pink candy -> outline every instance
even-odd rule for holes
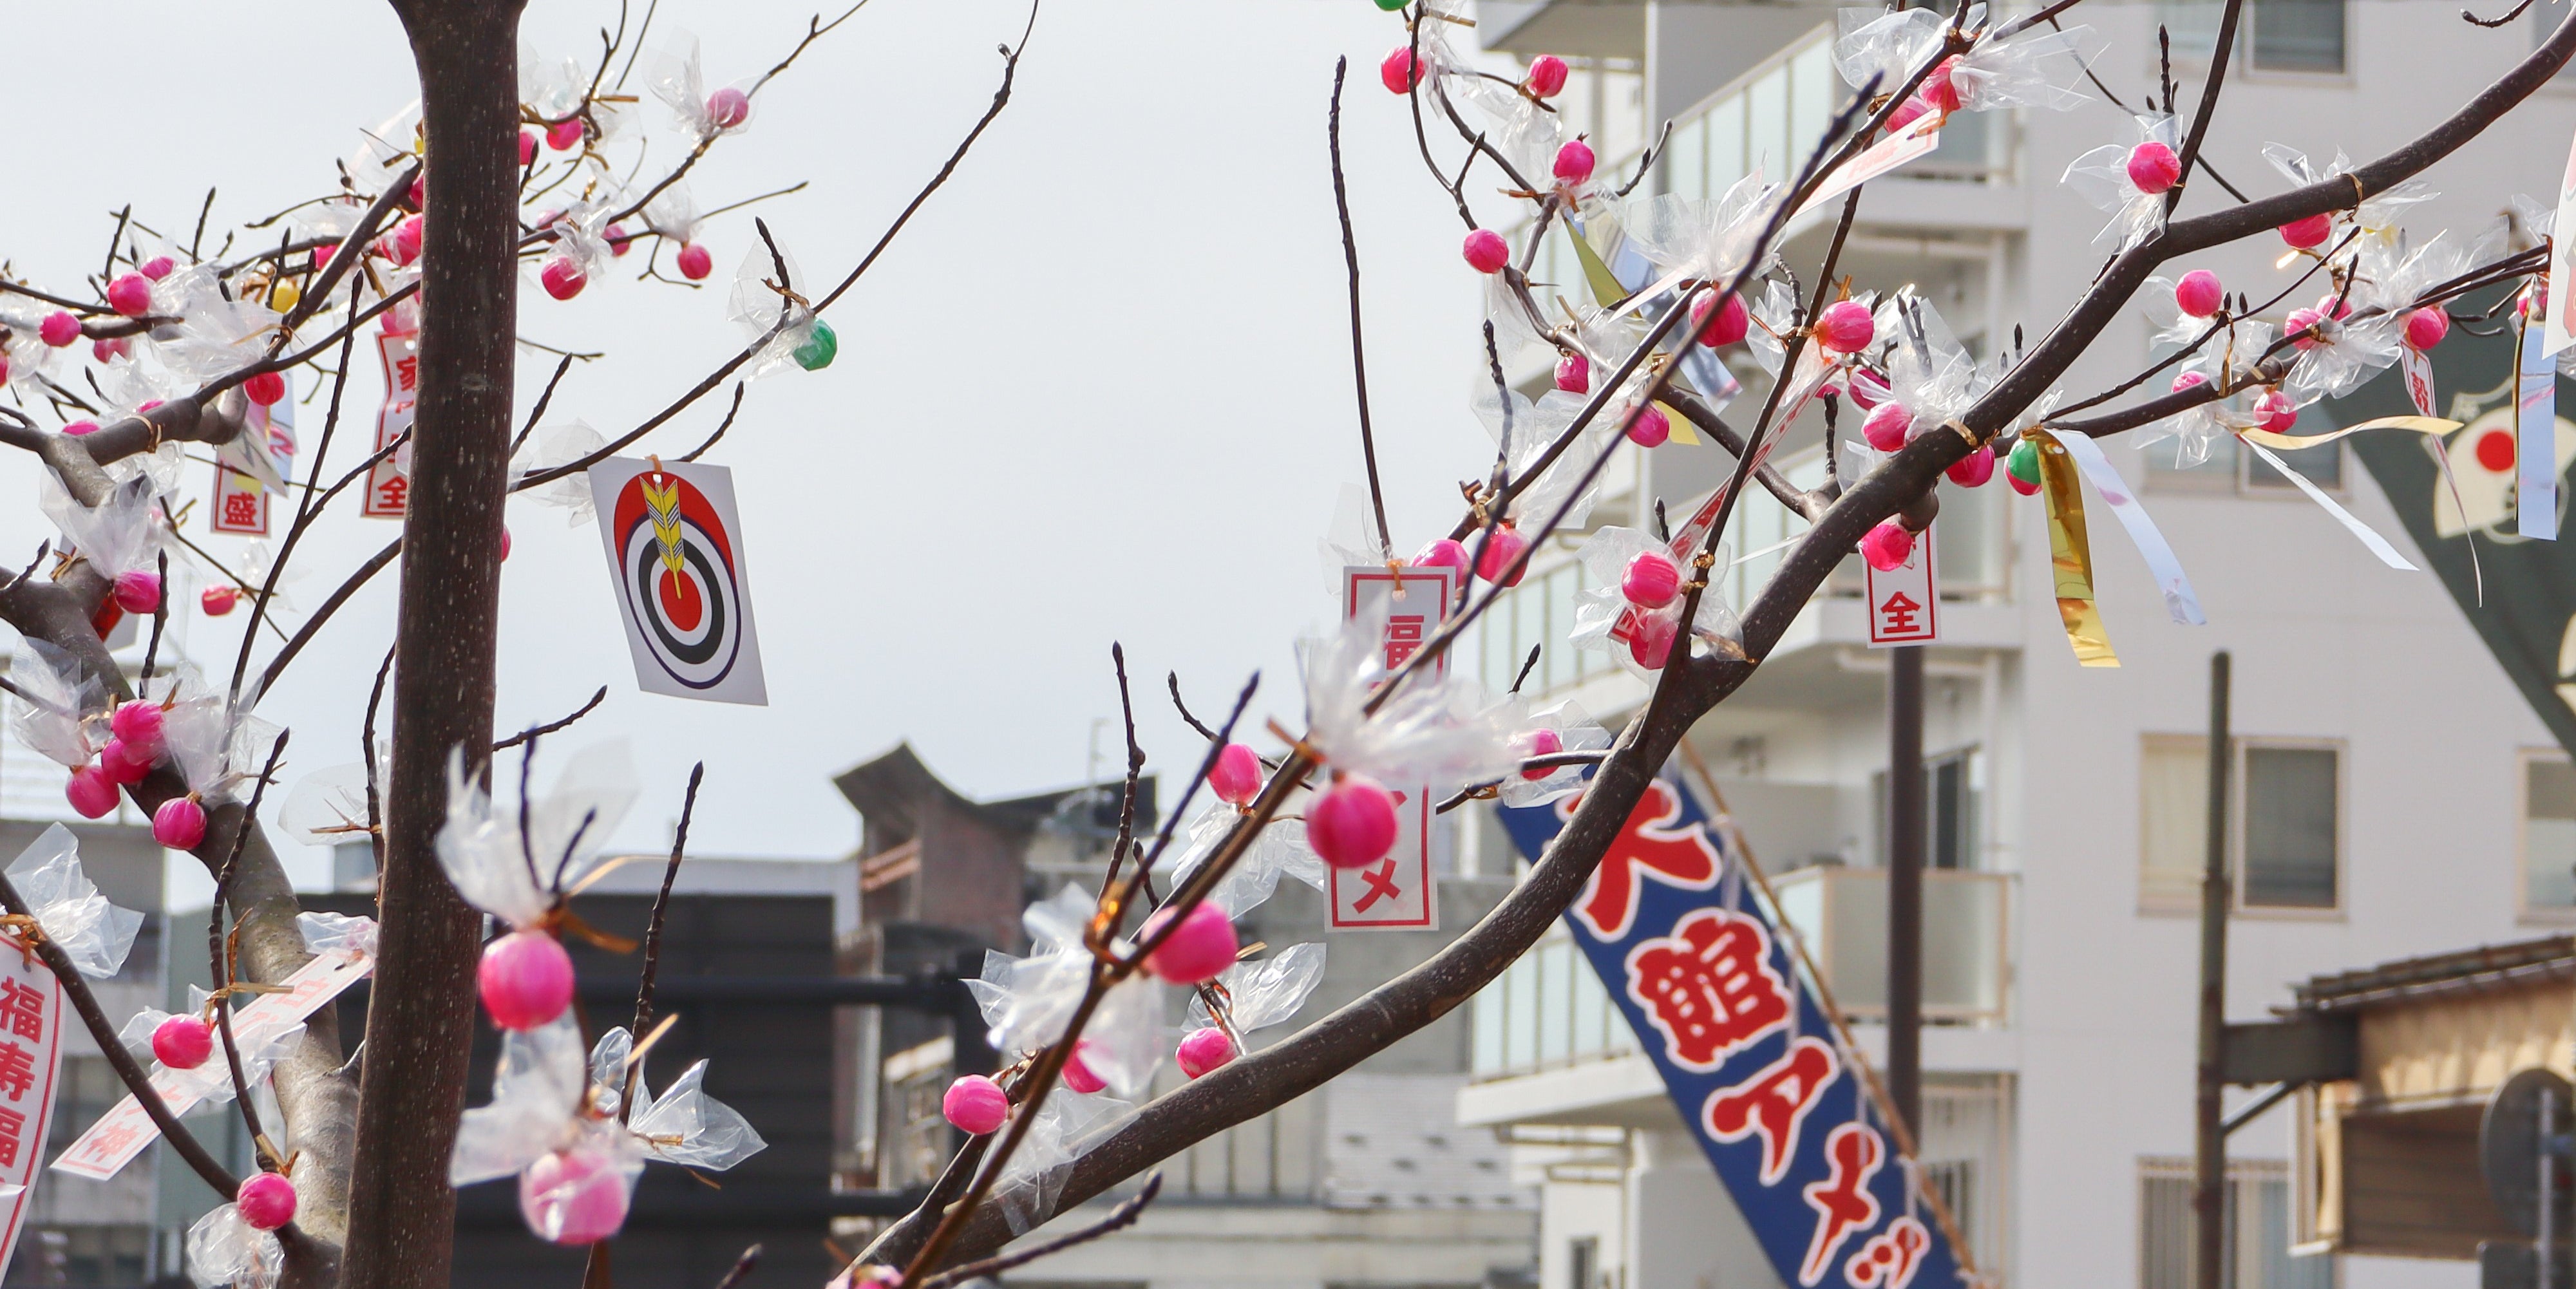
[[[2451,322],[2446,310],[2438,305],[2414,310],[2407,315],[2404,327],[2405,337],[2408,344],[2419,350],[2428,350],[2438,345],[2446,338]]]
[[[1883,452],[1894,452],[1905,445],[1910,429],[1912,412],[1902,404],[1890,401],[1881,403],[1870,411],[1862,426],[1863,437],[1873,449]]]
[[[1590,179],[1596,164],[1594,150],[1581,138],[1567,142],[1561,147],[1553,163],[1553,172],[1558,181],[1578,186]]]
[[[497,1027],[509,1031],[531,1031],[554,1020],[570,1005],[574,989],[574,972],[568,954],[552,935],[538,929],[517,930],[488,944],[477,969],[478,994]]]
[[[2223,306],[2223,291],[2220,281],[2214,273],[2204,268],[2187,272],[2176,285],[2175,296],[2177,305],[2184,314],[2194,317],[2210,317]]]
[[[79,339],[84,332],[78,318],[66,311],[58,310],[44,317],[39,326],[39,336],[45,345],[56,348],[67,347]]]
[[[1720,304],[1713,296],[1703,294],[1692,302],[1692,317],[1702,343],[1710,347],[1718,347],[1739,342],[1747,335],[1750,323],[1748,308],[1740,297],[1729,293]]]
[[[1542,727],[1528,732],[1520,739],[1520,750],[1524,759],[1532,759],[1554,755],[1563,751],[1563,739],[1557,730]],[[1553,775],[1559,767],[1551,766],[1540,766],[1521,770],[1521,775],[1526,781],[1541,781]]]
[[[1194,907],[1143,963],[1147,971],[1172,984],[1193,985],[1210,980],[1234,964],[1240,946],[1235,929],[1222,908],[1203,902]],[[1149,917],[1139,932],[1140,941],[1153,938],[1169,920],[1169,909]]]
[[[2252,411],[2262,419],[2259,428],[2276,433],[2287,431],[2295,426],[2299,415],[2296,407],[2287,395],[2276,389],[2266,391],[2254,401]]]
[[[1660,670],[1665,664],[1678,633],[1677,619],[1659,614],[1636,613],[1630,617],[1631,636],[1629,645],[1632,659],[1640,666],[1649,670]]]
[[[1469,565],[1469,559],[1465,546],[1456,540],[1443,537],[1426,544],[1413,558],[1411,564],[1417,567],[1445,567],[1457,569],[1463,576]]]
[[[622,257],[629,253],[633,239],[622,224],[612,224],[605,230],[604,235],[613,256]]]
[[[1462,245],[1462,254],[1467,263],[1479,273],[1490,274],[1497,273],[1508,264],[1510,255],[1508,243],[1500,234],[1489,229],[1478,228],[1467,235]]]
[[[275,405],[285,397],[286,387],[283,375],[276,372],[261,372],[246,379],[241,386],[246,398],[252,403],[263,407]]]
[[[1264,780],[1260,760],[1249,746],[1231,742],[1220,751],[1206,778],[1211,791],[1222,800],[1239,807],[1247,805],[1258,796]]]
[[[93,358],[103,363],[115,358],[130,356],[130,340],[124,336],[97,340],[93,342]]]
[[[158,759],[158,750],[153,747],[128,743],[119,739],[111,739],[101,751],[97,767],[100,774],[111,783],[120,786],[131,786],[145,779]]]
[[[1856,352],[1868,346],[1874,337],[1874,320],[1868,307],[1857,301],[1841,300],[1823,309],[1815,323],[1815,335],[1819,344],[1829,352],[1847,354]]]
[[[747,94],[738,88],[728,86],[717,89],[707,98],[706,109],[710,123],[720,129],[731,129],[744,123],[748,118],[751,106]]]
[[[1964,487],[1981,487],[1990,480],[1995,470],[1995,458],[1991,445],[1983,445],[1946,469],[1945,473],[1952,482]]]
[[[1587,393],[1589,388],[1589,363],[1587,358],[1579,353],[1567,353],[1560,356],[1554,370],[1554,385],[1557,390],[1579,394]]]
[[[106,816],[116,809],[119,798],[119,788],[97,766],[82,766],[72,771],[66,789],[66,797],[70,805],[84,817],[94,819]]]
[[[1912,553],[1915,536],[1893,518],[1881,522],[1862,538],[1861,547],[1864,558],[1873,569],[1884,572],[1903,566]]]
[[[1954,74],[1961,60],[1959,56],[1953,55],[1942,62],[1927,76],[1918,92],[1928,104],[1946,113],[1959,111],[1961,107],[1961,98],[1954,79]]]
[[[535,132],[523,129],[518,136],[518,148],[519,166],[524,169],[534,163],[538,147],[538,139]]]
[[[297,1209],[297,1192],[287,1177],[273,1172],[260,1172],[242,1180],[236,1195],[235,1203],[244,1223],[263,1232],[276,1230],[291,1221]]]
[[[402,221],[388,240],[390,256],[397,265],[409,265],[420,256],[426,219],[420,215],[412,215]]]
[[[999,1129],[1008,1118],[1009,1099],[993,1080],[985,1076],[969,1074],[956,1079],[943,1094],[942,1115],[951,1126],[972,1136],[986,1135]]]
[[[208,616],[220,617],[229,614],[236,605],[240,593],[235,586],[220,584],[206,587],[201,593],[201,607]]]
[[[118,606],[127,612],[140,615],[154,612],[161,602],[162,589],[160,576],[156,572],[138,569],[120,573],[114,581],[113,596]]]
[[[151,303],[151,281],[139,273],[127,273],[116,278],[109,284],[106,294],[108,305],[119,314],[129,317],[140,317],[149,311]]]
[[[1886,123],[1886,130],[1892,134],[1901,130],[1930,111],[1930,106],[1919,97],[1908,97],[1890,115]]]
[[[175,270],[174,260],[168,255],[154,257],[139,266],[139,271],[147,278],[157,282],[166,278]]]
[[[164,1020],[152,1031],[150,1045],[155,1057],[164,1065],[179,1070],[193,1069],[203,1064],[211,1055],[213,1044],[212,1030],[204,1020],[192,1015],[174,1015]]]
[[[1381,83],[1391,92],[1400,95],[1408,93],[1421,82],[1423,69],[1409,47],[1399,47],[1390,53],[1380,64]]]
[[[77,437],[95,432],[100,429],[98,423],[91,420],[83,419],[70,422],[64,426],[62,431],[65,435]]]
[[[2181,168],[2179,159],[2171,148],[2162,142],[2148,141],[2137,145],[2131,152],[2126,163],[2126,170],[2131,182],[2144,194],[2159,195],[2171,189],[2180,178]]]
[[[1660,446],[1670,438],[1669,419],[1659,407],[1649,404],[1640,409],[1628,426],[1626,433],[1628,439],[1642,447],[1650,448]]]
[[[1194,1080],[1230,1063],[1238,1053],[1231,1039],[1221,1028],[1211,1026],[1193,1031],[1182,1040],[1175,1053],[1176,1062],[1187,1077]]]
[[[2332,232],[2332,214],[2321,214],[2280,226],[2277,232],[2290,247],[2301,249],[2312,248],[2324,242]]]
[[[1476,575],[1488,582],[1497,582],[1506,586],[1516,586],[1527,571],[1522,557],[1529,547],[1528,539],[1519,534],[1511,523],[1506,521],[1487,534],[1480,532],[1481,547],[1476,558]]]
[[[166,717],[161,705],[146,699],[134,699],[119,704],[110,715],[110,730],[116,739],[128,745],[145,749],[156,755],[163,745]]]
[[[548,261],[540,272],[541,284],[550,296],[558,300],[568,300],[579,294],[587,284],[586,275],[578,265],[569,259],[557,258]]]
[[[1623,574],[1621,588],[1624,599],[1645,608],[1658,609],[1670,604],[1678,596],[1681,580],[1679,568],[1671,558],[1660,551],[1642,551],[1631,559]]]
[[[693,281],[705,279],[712,271],[712,254],[700,244],[690,242],[683,246],[676,256],[678,269],[685,278]]]
[[[191,850],[202,842],[207,828],[207,818],[203,808],[192,796],[173,798],[163,803],[154,813],[152,830],[155,840],[164,847],[176,850]]]
[[[575,117],[550,125],[547,130],[547,144],[553,149],[559,151],[569,150],[580,145],[585,137],[585,126],[579,118]]]
[[[1106,1087],[1105,1081],[1092,1070],[1084,1059],[1083,1050],[1090,1046],[1088,1039],[1077,1043],[1075,1050],[1068,1057],[1061,1071],[1060,1078],[1065,1086],[1079,1094],[1097,1093]]]
[[[2187,371],[2176,376],[2170,387],[2173,392],[2178,392],[2205,384],[2208,378],[2200,372]]]
[[[546,1154],[519,1176],[521,1213],[533,1233],[558,1245],[595,1244],[616,1234],[627,1216],[630,1200],[626,1179],[614,1159],[604,1152],[584,1145]]]
[[[1531,93],[1541,98],[1551,98],[1561,92],[1567,82],[1569,69],[1563,58],[1553,55],[1542,55],[1531,62],[1524,83]]]
[[[1353,774],[1341,774],[1309,803],[1305,814],[1309,844],[1332,867],[1348,869],[1370,864],[1384,857],[1394,846],[1398,825],[1393,795],[1370,778]]]

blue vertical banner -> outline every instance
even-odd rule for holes
[[[1700,803],[1669,773],[1654,780],[1565,917],[1570,929],[1784,1283],[1802,1289],[1946,1289],[1965,1282],[1960,1262],[1930,1208],[1920,1205],[1905,1162],[1776,926],[1747,887],[1746,875]],[[1580,797],[1526,807],[1497,807],[1518,848],[1534,861],[1561,830]]]

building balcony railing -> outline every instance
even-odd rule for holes
[[[1923,874],[1923,1014],[1926,1021],[1995,1026],[2004,1022],[2010,982],[2008,920],[2012,883],[2007,874],[1933,870]],[[1793,871],[1774,882],[1784,919],[1797,930],[1843,1014],[1849,1019],[1882,1019],[1886,1016],[1888,886],[1886,869],[1824,866]]]
[[[1471,1077],[1479,1081],[1525,1074],[1624,1055],[1637,1051],[1633,1032],[1611,1003],[1602,983],[1571,938],[1561,928],[1552,931],[1474,998]]]

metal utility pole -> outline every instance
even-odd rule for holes
[[[1888,917],[1887,1064],[1889,1098],[1909,1133],[1920,1134],[1921,1050],[1922,879],[1928,831],[1923,757],[1924,647],[1906,646],[1892,650],[1889,687],[1890,751],[1888,776]]]
[[[2225,1132],[2222,1115],[2226,925],[2230,902],[2228,805],[2232,764],[2230,725],[2230,655],[2220,650],[2211,659],[2208,791],[2206,849],[2202,891],[2194,1210],[2195,1216],[2194,1289],[2224,1289]]]

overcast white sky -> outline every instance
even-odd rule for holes
[[[1408,119],[1374,74],[1402,27],[1365,0],[1046,0],[1011,108],[867,279],[829,316],[842,340],[837,366],[759,381],[714,461],[734,468],[772,703],[748,710],[639,694],[613,612],[596,531],[518,499],[505,584],[499,727],[552,719],[607,682],[608,703],[553,749],[630,735],[647,793],[619,840],[639,847],[666,839],[690,761],[709,762],[693,851],[819,857],[847,852],[857,824],[827,776],[905,738],[966,793],[1011,795],[1080,781],[1093,719],[1117,712],[1108,646],[1123,639],[1138,683],[1140,731],[1157,768],[1184,774],[1202,750],[1162,697],[1163,673],[1177,667],[1196,707],[1217,709],[1253,668],[1265,673],[1254,715],[1296,713],[1290,641],[1329,614],[1316,547],[1343,483],[1358,480],[1342,269],[1322,128],[1335,55],[1353,58],[1344,137],[1369,293],[1372,394],[1398,547],[1412,548],[1455,513],[1455,480],[1479,473],[1489,447],[1464,406],[1479,297],[1444,198],[1420,168]],[[406,44],[389,7],[332,0],[16,7],[7,23],[20,102],[49,104],[47,126],[12,131],[0,250],[19,277],[70,284],[96,269],[117,206],[166,231],[189,224],[208,185],[219,185],[215,224],[238,224],[325,189],[333,160],[416,95]],[[812,187],[758,208],[811,277],[836,279],[872,242],[982,111],[1027,12],[1020,0],[876,0],[761,95],[754,129],[721,144],[696,173],[702,208],[806,179]],[[739,347],[719,290],[693,293],[609,274],[569,305],[527,288],[522,335],[611,355],[574,371],[548,418],[622,432]],[[295,728],[289,777],[357,759],[357,714],[392,627],[390,572],[340,615],[262,711]],[[811,8],[766,0],[663,0],[660,23],[699,34],[712,83],[757,74],[800,36]],[[593,55],[614,0],[536,0],[522,30],[540,53]],[[310,607],[394,529],[350,516],[325,526],[299,593]],[[0,548],[14,564],[51,532],[35,509],[32,466],[0,460]],[[191,654],[228,672],[239,615],[191,624]],[[753,239],[747,213],[720,217],[709,233],[721,283]],[[685,452],[715,424],[720,398],[640,446]],[[368,378],[334,458],[348,462],[372,430]],[[522,354],[521,407],[530,404],[552,359]],[[117,66],[141,93],[107,91],[100,72]]]

